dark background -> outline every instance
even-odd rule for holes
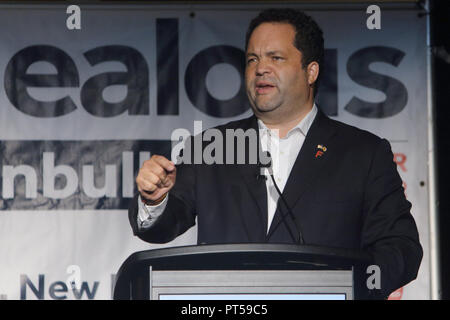
[[[449,104],[450,100],[450,1],[444,0],[436,0],[431,2],[431,44],[434,48],[432,62],[433,66],[434,98],[436,129],[437,169],[438,225],[440,252],[440,264],[442,291],[442,299],[450,299],[450,275],[448,271],[450,268],[450,232],[446,232],[450,227],[450,198],[448,194],[448,188],[450,172],[450,128],[449,124],[450,114]]]

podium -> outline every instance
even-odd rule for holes
[[[234,300],[271,299],[353,299],[366,298],[364,281],[366,266],[370,264],[370,256],[364,252],[350,249],[288,244],[226,244],[222,245],[204,245],[176,247],[135,252],[124,261],[117,274],[114,289],[114,300],[178,299],[187,300],[201,299]]]

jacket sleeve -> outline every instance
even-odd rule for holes
[[[411,204],[406,198],[402,184],[393,156],[389,142],[383,138],[379,143],[374,154],[367,179],[364,197],[364,218],[361,237],[362,248],[368,251],[372,256],[374,262],[380,269],[380,289],[376,288],[374,294],[382,298],[387,298],[391,292],[405,285],[416,278],[423,254],[416,224],[410,212]]]

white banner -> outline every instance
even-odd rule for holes
[[[243,78],[245,34],[249,22],[262,7],[232,5],[210,6],[81,6],[80,29],[68,30],[66,6],[13,6],[0,7],[0,115],[0,299],[111,299],[113,279],[122,262],[133,252],[163,246],[146,244],[131,234],[126,208],[135,191],[134,178],[141,163],[155,152],[170,156],[170,135],[176,128],[185,128],[193,132],[193,120],[202,120],[204,129],[251,115],[245,94]],[[430,246],[428,197],[427,140],[426,21],[413,11],[381,10],[381,30],[368,30],[366,11],[327,11],[323,9],[309,12],[323,29],[325,40],[325,72],[317,103],[332,118],[363,128],[389,140],[418,226],[424,255],[418,278],[391,297],[406,299],[430,299]],[[196,244],[196,227],[165,246]],[[71,291],[67,283],[74,279],[81,281],[81,291]]]

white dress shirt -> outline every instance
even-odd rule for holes
[[[311,110],[295,127],[290,130],[284,138],[279,138],[277,130],[269,130],[264,123],[258,119],[259,134],[260,144],[263,151],[269,151],[271,155],[273,175],[277,185],[282,193],[293,166],[304,142],[307,134],[318,111],[315,103]],[[149,228],[163,212],[167,204],[168,196],[159,204],[155,206],[148,206],[144,204],[139,195],[138,226],[141,228]],[[275,213],[279,196],[273,184],[272,180],[269,176],[266,180],[268,217],[267,232],[268,232]],[[266,168],[266,175],[268,173]]]
[[[295,127],[290,130],[284,138],[279,138],[277,130],[269,130],[262,121],[258,120],[260,132],[260,137],[261,147],[263,151],[269,151],[271,155],[273,175],[276,183],[282,193],[285,186],[293,166],[304,142],[308,131],[317,113],[317,108],[315,104],[312,109]],[[276,210],[279,195],[274,185],[272,180],[268,175],[268,169],[266,169],[266,174],[268,178],[266,179],[267,201],[268,216],[267,231],[268,232]]]

